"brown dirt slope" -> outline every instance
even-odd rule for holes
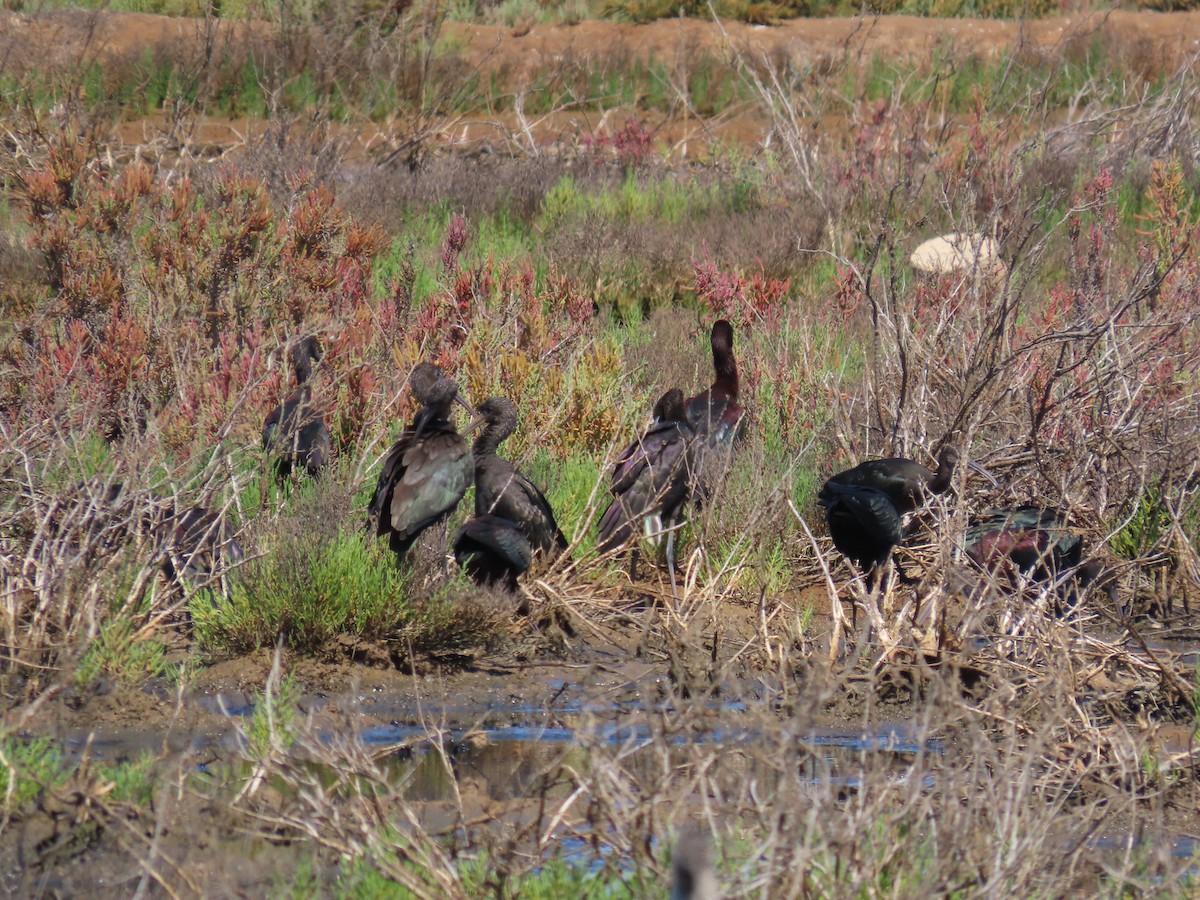
[[[1102,39],[1156,58],[1167,64],[1177,64],[1188,55],[1200,52],[1200,12],[1162,14],[1115,12],[1104,15],[1078,15],[1026,22],[908,17],[793,19],[772,27],[730,22],[719,26],[707,21],[684,19],[664,20],[642,26],[594,20],[571,26],[538,26],[519,36],[507,29],[479,26],[452,26],[451,33],[474,59],[483,59],[495,46],[495,61],[533,68],[559,57],[584,57],[623,48],[636,57],[669,59],[683,53],[722,52],[730,45],[778,58],[786,55],[797,65],[809,65],[845,54],[868,57],[879,54],[898,59],[921,59],[949,44],[964,53],[994,55],[1019,47],[1047,51],[1075,39],[1099,35]]]
[[[442,43],[472,60],[517,76],[522,72],[565,58],[583,61],[592,56],[624,51],[635,57],[668,59],[705,50],[720,54],[730,44],[807,65],[848,54],[867,56],[883,54],[899,59],[920,59],[949,44],[966,53],[993,54],[1019,47],[1045,51],[1081,38],[1099,37],[1126,52],[1172,66],[1200,50],[1200,11],[1171,13],[1113,11],[1105,14],[1075,15],[1027,22],[909,17],[794,19],[771,27],[675,18],[642,25],[589,20],[576,25],[538,25],[526,31],[483,25],[447,24]],[[69,59],[89,50],[102,55],[137,55],[156,45],[202,40],[206,28],[202,20],[139,14],[97,13],[62,13],[35,17],[0,11],[0,38],[9,49],[11,63]],[[251,30],[257,26],[225,22],[221,29]]]

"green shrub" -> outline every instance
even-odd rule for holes
[[[135,623],[129,615],[119,613],[101,624],[99,635],[86,650],[76,672],[76,682],[81,685],[90,684],[102,676],[109,676],[124,684],[137,685],[148,679],[165,675],[169,669],[166,646],[156,637],[137,637]]]
[[[386,545],[358,531],[340,530],[332,537],[293,534],[262,558],[243,566],[228,598],[197,598],[191,607],[200,646],[220,652],[243,652],[282,643],[303,653],[330,649],[328,644],[343,635],[384,643],[401,657],[411,650],[432,653],[461,650],[487,641],[493,633],[493,620],[474,603],[451,597],[446,587],[430,596],[417,596],[412,571],[400,568]]]
[[[113,801],[127,803],[146,808],[152,803],[156,782],[156,758],[153,754],[147,753],[134,759],[111,765],[98,766],[98,775],[113,786],[107,798]]]
[[[68,776],[60,748],[46,738],[27,740],[8,737],[0,740],[0,799],[6,814],[17,814],[35,798],[39,792],[62,782]]]

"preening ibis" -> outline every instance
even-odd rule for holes
[[[866,573],[882,569],[903,537],[903,516],[920,508],[930,496],[945,493],[949,488],[960,455],[952,446],[944,446],[938,454],[938,468],[934,471],[907,458],[889,458],[869,460],[831,477],[820,490],[818,498],[825,511],[830,533],[836,548],[853,561]],[[971,462],[972,467],[994,481],[986,471]]]
[[[667,562],[673,586],[675,581],[674,540],[675,528],[690,495],[692,449],[694,434],[687,421],[682,391],[672,388],[655,403],[652,425],[639,439],[625,448],[613,468],[611,489],[615,498],[600,518],[598,548],[603,554],[625,545],[640,529],[652,536],[667,531]],[[637,565],[635,555],[631,565]]]
[[[517,580],[530,566],[534,550],[525,532],[518,523],[498,515],[484,514],[470,519],[458,529],[453,542],[455,561],[478,584],[502,586],[514,593],[517,589]]]
[[[498,455],[498,446],[515,431],[517,424],[517,408],[509,399],[493,396],[477,406],[476,414],[484,420],[483,429],[474,441],[475,515],[498,517],[516,524],[526,536],[534,551],[556,556],[567,548],[568,542],[557,524],[551,507],[539,488],[509,461]]]
[[[832,476],[826,484],[870,488],[881,492],[888,496],[900,514],[912,512],[921,507],[929,496],[944,493],[949,489],[955,468],[959,460],[958,452],[951,446],[944,446],[938,456],[938,469],[932,470],[912,460],[904,458],[889,458],[866,460],[853,468]]]
[[[882,570],[888,561],[894,547],[899,544],[903,536],[903,518],[895,503],[889,495],[878,488],[829,479],[819,492],[819,501],[824,508],[830,534],[837,549],[867,574]]]
[[[451,404],[460,401],[456,382],[442,376],[438,368],[428,363],[417,366],[410,375],[409,383],[414,395],[423,404],[411,424],[386,455],[368,511],[379,536],[387,535],[393,552],[402,557],[425,529],[443,521],[451,514],[473,481],[474,465],[471,448],[449,420]]]
[[[1102,563],[1094,559],[1082,564],[1083,538],[1069,529],[1066,519],[1058,510],[1033,506],[1023,506],[1014,508],[994,509],[973,520],[968,529],[965,544],[967,555],[984,571],[1004,576],[1014,584],[1020,574],[1041,583],[1058,581],[1071,572],[1058,586],[1054,611],[1060,616],[1077,604],[1079,591],[1096,582],[1113,600],[1116,584]]]
[[[281,479],[287,479],[296,468],[303,467],[310,476],[317,477],[328,462],[331,444],[329,431],[319,412],[313,408],[310,379],[313,364],[321,361],[323,355],[319,342],[310,335],[292,346],[292,363],[297,385],[281,405],[272,410],[265,420],[262,433],[263,446],[266,451],[279,453],[276,463],[276,474]]]
[[[711,334],[711,345],[715,378],[710,388],[688,399],[685,408],[685,417],[697,440],[694,463],[693,488],[698,500],[707,499],[727,466],[735,446],[745,431],[745,409],[738,403],[739,383],[737,366],[733,346],[733,329],[729,322],[723,319],[714,323]]]

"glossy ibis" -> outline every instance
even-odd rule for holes
[[[329,431],[319,412],[313,408],[310,379],[313,364],[321,361],[323,354],[319,343],[315,337],[309,336],[293,345],[291,355],[297,386],[280,405],[271,411],[265,420],[262,433],[263,446],[266,451],[280,453],[275,464],[277,477],[284,480],[301,467],[312,477],[317,477],[328,462],[331,444]]]
[[[82,551],[83,562],[90,565],[96,556],[107,556],[116,552],[140,531],[147,531],[148,519],[135,513],[132,495],[119,480],[94,478],[76,482],[70,491],[55,496],[48,505],[44,525],[48,538],[71,546],[72,551]],[[65,547],[59,547],[56,552],[65,556]]]
[[[473,442],[476,516],[494,516],[516,523],[524,533],[534,551],[556,556],[567,548],[568,542],[557,524],[551,507],[539,488],[509,461],[498,455],[498,446],[515,431],[517,424],[517,408],[509,399],[493,396],[477,406],[476,413],[484,422],[483,429]]]
[[[615,498],[600,518],[598,550],[603,554],[623,546],[640,530],[651,536],[667,533],[667,561],[673,587],[675,582],[674,542],[676,526],[689,497],[694,432],[687,422],[682,392],[676,388],[665,393],[655,404],[652,425],[639,439],[625,448],[614,465],[610,489]],[[636,574],[636,548],[631,559],[631,580]]]
[[[518,523],[498,515],[484,514],[470,519],[458,529],[453,542],[455,561],[473,580],[482,585],[499,585],[514,593],[517,589],[517,580],[531,565],[533,548],[524,530]]]
[[[868,460],[850,469],[832,476],[826,484],[870,488],[888,495],[899,514],[912,512],[921,507],[929,496],[944,493],[949,489],[959,457],[958,452],[952,446],[944,446],[938,454],[938,469],[932,470],[912,460],[904,458],[888,458]]]
[[[90,564],[98,552],[109,556],[135,541],[146,539],[164,576],[179,589],[185,581],[204,583],[246,557],[226,517],[197,506],[180,509],[173,499],[159,499],[150,490],[140,493],[130,490],[120,481],[92,479],[74,484],[73,503],[55,502],[47,523],[51,534],[63,536],[82,552],[85,564]]]
[[[119,481],[93,479],[75,484],[74,495],[77,505],[65,521],[60,521],[56,509],[52,515],[52,527],[56,532],[63,526],[84,537],[85,559],[90,559],[94,549],[114,554],[120,547],[142,535],[149,539],[157,561],[165,577],[178,586],[184,579],[203,583],[244,558],[244,551],[227,519],[200,506],[191,506],[181,510],[173,500],[161,500],[149,491],[139,495]]]
[[[727,320],[722,319],[714,323],[711,334],[711,346],[715,378],[710,388],[688,399],[685,408],[686,421],[697,438],[693,476],[693,489],[698,499],[705,500],[710,496],[721,474],[727,466],[736,443],[740,441],[745,429],[745,409],[738,403],[739,383],[737,365],[733,347],[733,328]]]
[[[222,516],[198,506],[179,511],[167,510],[157,516],[153,526],[154,537],[162,557],[162,569],[167,578],[177,582],[183,579],[199,582],[204,582],[231,565],[244,560],[244,552],[227,520]]]
[[[860,567],[864,574],[876,573],[880,576],[895,547],[904,536],[903,516],[920,508],[929,496],[944,493],[949,489],[959,455],[952,446],[944,446],[938,456],[938,467],[935,471],[903,457],[869,460],[831,477],[820,490],[818,499],[825,511],[830,533],[836,548]],[[973,464],[971,465],[990,479],[990,474]],[[897,571],[902,581],[910,580],[902,571]]]
[[[474,466],[471,448],[449,420],[451,405],[460,400],[455,382],[443,376],[437,367],[426,363],[416,367],[410,375],[410,388],[422,405],[410,425],[385,456],[368,512],[375,523],[377,536],[387,535],[391,549],[402,558],[423,530],[445,520],[455,508],[472,482]]]
[[[881,572],[890,558],[893,549],[903,538],[903,517],[890,495],[877,488],[855,484],[845,484],[830,478],[819,492],[819,501],[824,508],[830,534],[836,548],[859,567],[864,573]]]
[[[1056,585],[1055,613],[1060,616],[1076,606],[1079,591],[1096,582],[1111,599],[1115,599],[1115,582],[1106,569],[1097,559],[1081,563],[1084,548],[1082,537],[1069,529],[1065,516],[1053,509],[1033,506],[1021,507],[990,510],[970,523],[965,541],[966,553],[974,563],[986,572],[1004,576],[1015,585],[1021,575],[1040,583],[1051,583]]]

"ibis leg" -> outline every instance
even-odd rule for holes
[[[677,586],[675,566],[675,556],[674,552],[675,532],[673,526],[668,533],[666,548],[666,558],[671,584],[673,600],[677,598]]]

